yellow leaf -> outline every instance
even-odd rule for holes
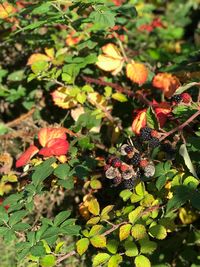
[[[97,236],[93,236],[90,240],[91,244],[95,247],[97,248],[101,248],[106,247],[106,237],[102,235],[95,235]]]
[[[83,238],[79,240],[78,240],[76,244],[78,254],[80,255],[84,254],[87,249],[88,249],[89,243],[89,239],[87,238]]]
[[[132,225],[130,224],[124,224],[126,225],[122,225],[119,230],[119,235],[120,241],[124,240],[124,239],[128,238],[129,234],[130,236],[130,232]]]
[[[199,216],[198,214],[191,210],[187,208],[180,208],[179,213],[179,217],[182,223],[185,224],[190,224],[197,220]]]
[[[69,94],[70,88],[62,87],[60,87],[57,89],[51,94],[53,99],[54,104],[64,109],[69,109],[77,105],[77,101],[71,96],[69,96]]]
[[[148,70],[144,64],[140,63],[136,63],[132,61],[131,63],[127,64],[126,69],[126,74],[129,79],[135,83],[136,83],[140,86],[146,82],[148,75]]]
[[[44,54],[38,53],[34,53],[36,54],[32,54],[29,58],[27,64],[27,65],[31,65],[37,62],[41,61],[45,61],[47,62],[51,60],[51,58]]]
[[[7,193],[11,191],[12,190],[12,186],[8,184],[3,183],[5,182],[0,182],[0,196],[2,196]]]
[[[89,201],[88,209],[90,212],[91,213],[94,215],[99,215],[100,209],[99,204],[97,200],[98,199],[91,199],[93,200]]]
[[[102,47],[102,50],[104,54],[102,54],[98,56],[98,60],[96,64],[99,68],[105,71],[111,72],[113,75],[117,75],[121,70],[123,66],[124,60],[120,53],[118,49],[114,44],[110,43]]]
[[[54,48],[45,48],[45,52],[48,57],[52,59],[54,58],[55,54]]]

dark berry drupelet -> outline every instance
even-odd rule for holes
[[[135,153],[130,162],[131,162],[132,165],[137,166],[139,165],[141,158],[140,154],[139,153]]]
[[[154,137],[152,137],[149,142],[149,146],[153,148],[158,147],[160,144],[160,140],[158,138]]]
[[[118,158],[114,158],[113,160],[112,158],[111,165],[116,168],[117,168],[121,166],[121,160]]]
[[[177,104],[181,102],[182,98],[181,95],[175,95],[171,97],[171,102],[173,102],[177,103]]]
[[[133,189],[134,185],[135,185],[135,181],[134,178],[130,178],[132,179],[125,180],[124,179],[123,184],[126,189]]]
[[[149,141],[151,138],[151,133],[152,129],[148,127],[145,127],[141,129],[140,132],[140,138],[144,141]]]

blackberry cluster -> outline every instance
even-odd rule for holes
[[[182,96],[180,95],[175,95],[171,97],[171,102],[173,102],[177,103],[177,104],[181,102],[182,98]]]
[[[144,141],[149,141],[151,138],[151,133],[152,129],[148,127],[143,127],[140,131],[140,138]]]
[[[135,184],[135,179],[134,178],[130,178],[132,179],[125,180],[124,179],[123,184],[126,189],[133,189],[133,188]]]

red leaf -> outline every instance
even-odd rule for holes
[[[47,144],[50,140],[55,139],[61,139],[66,140],[66,136],[65,131],[63,128],[44,128],[40,130],[38,134],[39,142],[43,148],[44,147],[48,145]]]
[[[68,152],[69,146],[69,145],[68,141],[60,138],[54,138],[56,139],[51,139],[46,145],[46,146],[39,151],[39,154],[45,156],[45,157],[56,156],[64,155]]]
[[[142,128],[146,126],[146,111],[148,110],[144,109],[140,111],[135,118],[132,124],[132,129],[134,133],[139,134],[141,129]]]
[[[25,165],[26,165],[33,156],[38,153],[39,149],[36,146],[32,145],[19,157],[19,158],[16,163],[16,167],[19,168],[17,167],[21,167]]]

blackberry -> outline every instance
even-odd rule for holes
[[[117,168],[121,166],[121,160],[118,158],[114,158],[113,160],[112,158],[111,164],[112,166]]]
[[[124,150],[125,150],[125,151],[128,155],[129,153],[133,152],[133,147],[131,145],[127,145]]]
[[[112,181],[113,183],[113,184],[117,186],[118,185],[121,183],[122,179],[122,177],[120,176],[115,177]]]
[[[176,104],[180,103],[182,99],[181,95],[175,95],[171,97],[171,102],[175,102]]]
[[[135,185],[135,181],[134,178],[132,178],[128,180],[124,180],[123,183],[124,187],[127,189],[133,189],[134,185]]]
[[[131,164],[135,166],[138,166],[140,162],[141,158],[140,154],[139,153],[135,153],[131,160]]]
[[[158,138],[154,137],[152,137],[149,142],[149,146],[153,148],[158,147],[160,144],[160,140]]]
[[[140,136],[143,141],[149,141],[151,138],[151,133],[152,129],[148,127],[145,127],[141,129],[140,132]]]

